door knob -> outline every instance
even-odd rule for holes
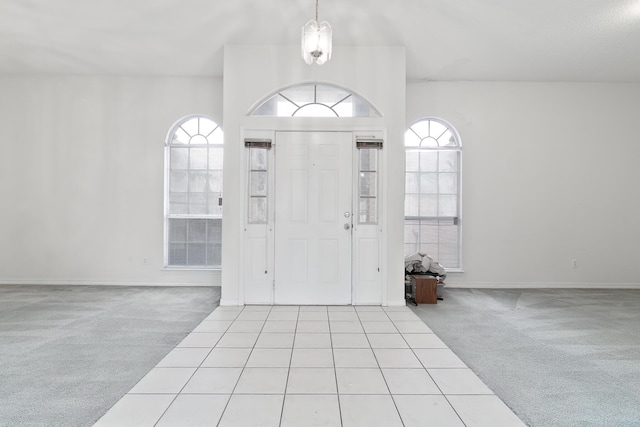
[[[349,230],[351,227],[351,225],[347,223],[348,224],[344,224],[344,228],[345,230]]]

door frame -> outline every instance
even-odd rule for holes
[[[243,148],[240,183],[245,192],[241,197],[241,218],[234,219],[243,232],[243,238],[240,239],[238,256],[240,260],[249,257],[256,262],[247,268],[240,262],[238,304],[274,304],[275,274],[275,225],[274,221],[275,173],[275,158],[277,151],[276,132],[350,132],[352,136],[352,213],[351,258],[351,305],[387,305],[388,284],[385,279],[387,254],[386,249],[387,236],[386,199],[386,179],[387,149],[380,150],[378,161],[379,166],[378,191],[378,224],[368,227],[360,226],[357,222],[358,183],[357,178],[359,157],[355,142],[357,137],[373,137],[386,139],[386,128],[382,119],[328,118],[308,118],[246,117],[240,132],[241,138],[240,145],[247,138],[271,139],[276,145],[268,153],[268,191],[269,195],[267,223],[258,227],[247,224],[248,204],[248,150]],[[377,247],[376,271],[363,272],[361,255],[367,251],[362,249],[360,234],[370,241],[375,240]],[[265,248],[265,253],[259,256],[247,255],[260,248]]]

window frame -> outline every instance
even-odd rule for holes
[[[175,122],[167,134],[164,146],[164,198],[163,202],[164,212],[163,225],[164,229],[163,244],[163,268],[167,270],[210,271],[221,271],[221,260],[219,265],[207,265],[207,250],[205,246],[216,243],[209,242],[205,236],[204,247],[205,264],[192,265],[186,264],[169,264],[170,253],[170,219],[212,220],[219,220],[221,225],[223,219],[223,211],[220,207],[220,213],[171,213],[171,172],[173,171],[171,163],[171,148],[202,148],[219,150],[224,157],[223,133],[222,128],[213,118],[200,114],[193,114],[184,117]],[[183,125],[194,119],[204,119],[210,121],[213,127],[207,136],[211,136],[219,130],[218,141],[214,142],[205,137],[206,143],[173,143],[174,137]],[[209,163],[211,156],[207,150],[207,169],[195,169],[204,171],[208,174],[215,171],[220,173],[220,181],[219,202],[221,207],[222,191],[223,161],[220,161],[220,169],[212,169]],[[188,165],[186,171],[188,176],[193,169]],[[221,254],[222,240],[219,244]],[[189,245],[189,236],[185,242]],[[222,226],[220,225],[220,234]]]

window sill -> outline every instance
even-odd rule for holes
[[[188,266],[165,266],[162,270],[169,271],[189,271],[193,272],[195,271],[210,272],[221,271],[221,267],[204,267],[192,266],[194,267]]]

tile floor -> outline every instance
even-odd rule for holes
[[[349,306],[247,306],[243,307],[218,307],[96,423],[97,427],[156,426],[280,427],[331,426],[353,427],[434,426],[524,426],[521,421],[408,307]]]

